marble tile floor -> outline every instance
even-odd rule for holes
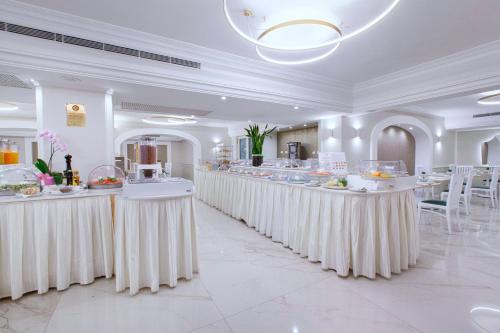
[[[389,280],[378,278],[373,281],[363,278],[340,278],[332,271],[323,271],[318,264],[308,262],[235,220],[202,203],[198,203],[200,272],[193,281],[181,281],[176,288],[163,287],[155,295],[145,288],[138,296],[130,297],[127,292],[117,294],[114,290],[114,280],[100,279],[88,286],[75,285],[63,292],[51,291],[45,295],[30,294],[17,301],[0,300],[0,332],[69,332],[73,333],[128,332],[205,332],[274,332],[306,333],[335,332],[455,332],[500,332],[500,209],[489,209],[486,200],[474,199],[471,217],[461,216],[462,230],[450,235],[446,234],[445,221],[431,215],[424,215],[425,224],[420,225],[421,253],[416,267]]]

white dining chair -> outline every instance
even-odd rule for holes
[[[456,173],[464,176],[465,182],[463,189],[460,194],[460,201],[464,206],[466,214],[470,216],[470,205],[472,194],[472,186],[475,174],[475,169],[471,166],[456,166]],[[449,190],[444,190],[441,194],[441,200],[445,200],[449,193]]]
[[[447,221],[448,231],[451,235],[451,225],[452,213],[455,212],[458,220],[459,212],[459,206],[460,196],[462,189],[462,185],[464,180],[464,176],[460,174],[453,174],[450,179],[449,192],[446,200],[425,200],[418,203],[418,219],[420,224],[422,210],[439,215],[440,216],[445,217]],[[460,229],[460,223],[459,226]]]
[[[489,182],[489,186],[484,186],[472,187],[471,190],[472,195],[483,197],[490,198],[491,203],[493,208],[496,208],[498,204],[498,182],[500,174],[500,166],[492,167],[491,181]]]

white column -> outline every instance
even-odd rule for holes
[[[105,121],[106,125],[105,138],[106,160],[106,164],[113,165],[115,164],[114,138],[114,122],[113,99],[113,90],[111,89],[106,92],[105,99]]]

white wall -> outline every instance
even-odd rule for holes
[[[265,139],[263,147],[263,151],[264,159],[276,159],[278,155],[278,148],[277,137],[276,133],[275,133]],[[230,137],[230,141],[233,146],[233,159],[237,159],[237,152],[238,148],[237,143],[237,138],[246,135],[244,129],[248,125],[243,125],[239,126],[229,128],[228,133]],[[263,128],[267,124],[258,124]],[[269,124],[269,127],[275,126],[270,124]]]
[[[326,119],[320,122],[320,149],[324,149],[324,151],[344,151],[350,168],[355,168],[359,160],[370,159],[370,147],[371,135],[374,128],[379,122],[389,117],[396,116],[409,115],[395,111],[386,111],[353,116],[342,116],[340,121],[338,117]],[[454,132],[447,132],[444,128],[444,119],[436,117],[430,117],[416,116],[412,114],[411,117],[414,117],[423,122],[429,128],[433,135],[433,144],[428,147],[427,154],[433,154],[433,167],[444,166],[454,162],[455,140]],[[441,136],[440,143],[436,143],[439,134]],[[332,133],[332,128],[335,128]]]
[[[193,179],[193,156],[192,152],[193,148],[192,144],[190,142],[183,140],[185,141],[176,141],[171,143],[171,150],[172,172],[172,176],[177,177],[182,177],[188,179]]]
[[[232,141],[228,135],[227,128],[217,127],[193,126],[172,126],[168,129],[171,129],[184,132],[193,136],[199,140],[201,144],[201,160],[212,160],[214,157],[214,149],[216,145],[215,140],[230,145]],[[131,124],[121,125],[115,128],[115,138],[124,133],[134,129],[151,129],[151,134],[155,134],[155,130],[160,128],[164,129],[167,127],[151,126],[145,126],[139,123]],[[193,162],[197,164],[198,160]]]
[[[82,179],[86,180],[89,173],[92,169],[100,165],[109,163],[110,158],[113,158],[112,153],[109,157],[109,146],[113,147],[113,142],[109,142],[109,131],[113,131],[113,125],[110,121],[106,113],[106,95],[103,93],[98,93],[42,87],[42,101],[37,100],[37,104],[41,103],[41,119],[37,119],[38,123],[39,129],[48,129],[54,132],[60,137],[62,141],[68,145],[68,153],[73,156],[72,163],[73,170],[79,170],[81,175]],[[86,123],[85,127],[67,127],[66,106],[69,103],[84,104],[86,112]],[[63,152],[57,152],[53,161],[53,170],[58,171],[63,171],[66,166]],[[44,150],[44,159],[48,161],[49,155],[49,149],[47,144]]]
[[[457,132],[457,147],[460,147],[457,151],[457,164],[473,165],[477,166],[482,164],[481,155],[481,145],[482,143],[490,140],[497,135],[500,135],[500,129],[489,129],[487,130],[480,130]]]

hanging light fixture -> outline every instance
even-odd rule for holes
[[[386,17],[398,4],[401,0],[380,0],[369,2],[362,0],[342,0],[338,1],[324,0],[315,0],[314,5],[309,0],[222,0],[225,17],[231,28],[243,38],[255,45],[257,54],[263,59],[269,62],[285,65],[296,65],[314,62],[326,58],[337,50],[341,42],[358,35],[372,27]]]
[[[495,93],[497,94],[490,94],[479,99],[478,99],[477,103],[483,105],[500,105],[500,93]]]

